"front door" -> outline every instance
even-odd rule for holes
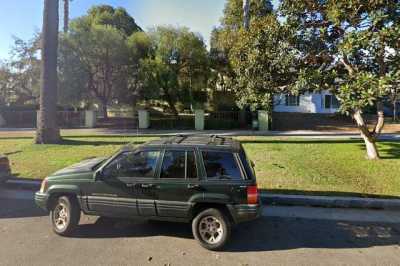
[[[165,150],[160,171],[159,178],[157,185],[157,192],[158,198],[156,202],[157,212],[160,217],[170,217],[187,218],[188,216],[191,204],[191,200],[195,197],[202,197],[202,190],[199,181],[199,175],[196,163],[196,154],[194,149],[175,149],[173,150]]]
[[[128,217],[142,215],[155,214],[155,210],[154,199],[148,194],[149,190],[144,189],[145,185],[144,179],[154,179],[157,162],[160,152],[142,151],[133,151],[131,152],[124,152],[120,154],[102,169],[102,176],[101,180],[97,180],[86,189],[87,201],[89,210],[102,215],[106,215],[122,217]]]

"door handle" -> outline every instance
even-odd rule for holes
[[[153,184],[141,184],[141,186],[140,184],[141,188],[152,188],[156,186]]]
[[[201,186],[197,184],[190,184],[186,187],[189,189],[193,189],[197,190],[201,189]]]

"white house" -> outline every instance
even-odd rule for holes
[[[299,96],[287,95],[278,95],[274,97],[274,112],[283,112],[306,113],[331,114],[338,112],[340,105],[339,101],[335,96],[325,90],[320,93],[306,93]]]

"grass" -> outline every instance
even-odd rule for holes
[[[364,158],[365,154],[363,143],[355,140],[311,140],[287,138],[265,137],[240,137],[239,139],[243,144],[250,158],[255,162],[258,181],[260,188],[293,193],[329,194],[351,194],[381,196],[400,196],[400,142],[388,141],[379,143],[382,159],[378,161],[369,161]],[[13,171],[17,176],[25,178],[42,178],[59,169],[89,157],[111,155],[124,144],[129,142],[142,143],[155,138],[145,137],[91,136],[64,137],[63,145],[34,145],[31,138],[0,138],[0,153],[8,154],[12,164]]]

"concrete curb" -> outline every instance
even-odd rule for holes
[[[274,194],[262,193],[261,197],[263,204],[268,205],[296,206],[309,206],[314,207],[337,208],[346,208],[369,209],[381,209],[400,210],[400,199],[382,199],[368,198],[346,197],[324,196],[314,196],[294,195]]]

